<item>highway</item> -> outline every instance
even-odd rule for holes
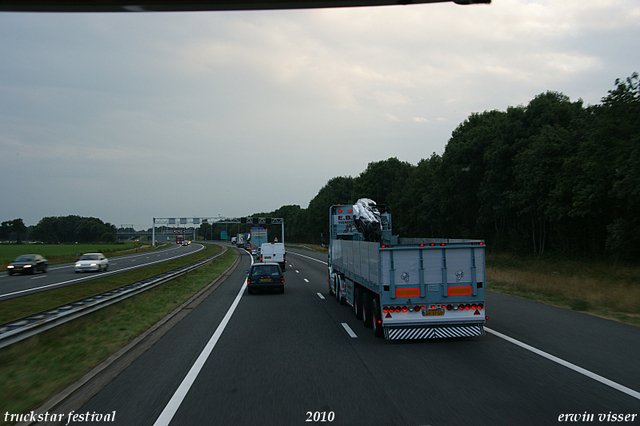
[[[173,245],[169,248],[113,257],[109,257],[109,270],[104,272],[89,272],[75,273],[73,263],[49,265],[46,273],[40,272],[34,275],[20,274],[9,276],[4,270],[0,277],[0,301],[71,285],[120,273],[173,259],[202,250],[205,247],[200,244],[191,244],[187,246],[179,246]]]
[[[373,332],[356,319],[350,306],[340,305],[328,294],[326,256],[288,249],[284,294],[247,294],[243,284],[252,259],[243,250],[240,265],[215,291],[111,380],[89,386],[75,395],[75,402],[64,405],[64,413],[115,414],[115,421],[91,424],[130,425],[297,425],[314,424],[386,426],[541,425],[564,423],[568,415],[582,416],[583,424],[609,424],[611,419],[624,419],[616,424],[640,424],[640,362],[640,328],[490,292],[486,296],[489,333],[484,337],[412,342],[390,342],[374,337]]]

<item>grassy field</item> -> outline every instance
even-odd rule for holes
[[[493,291],[525,298],[560,307],[588,313],[634,325],[640,325],[640,266],[613,266],[609,263],[559,260],[540,257],[529,257],[525,258],[502,254],[487,254],[487,289]]]
[[[150,245],[138,242],[123,242],[125,243],[101,244],[0,244],[0,268],[5,269],[8,264],[21,254],[39,254],[46,258],[49,264],[68,263],[76,261],[77,259],[76,253],[101,252],[109,257],[139,251],[156,249]]]
[[[25,413],[38,406],[55,393],[68,386],[165,316],[197,292],[208,285],[231,265],[237,257],[237,250],[230,249],[222,256],[206,266],[141,294],[116,304],[0,350],[0,390],[1,412]],[[4,416],[0,416],[0,424],[4,424]],[[189,261],[195,261],[191,255]]]

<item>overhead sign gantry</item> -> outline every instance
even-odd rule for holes
[[[258,217],[248,217],[226,218],[219,216],[213,217],[206,217],[158,218],[153,217],[152,236],[152,242],[155,247],[155,231],[156,225],[165,225],[169,226],[178,225],[184,225],[186,226],[190,224],[194,226],[204,224],[202,223],[217,224],[244,224],[267,225],[273,224],[276,225],[282,225],[281,240],[284,244],[284,218]]]

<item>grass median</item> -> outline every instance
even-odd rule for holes
[[[230,266],[238,256],[236,250],[229,249],[226,253],[206,266],[138,295],[5,348],[0,349],[0,413],[25,413],[41,404],[51,396],[78,380],[86,373],[172,311],[194,294],[209,284]],[[209,255],[214,248],[219,246],[210,246]],[[4,418],[0,416],[0,424],[4,424]],[[189,255],[190,264],[195,258]]]

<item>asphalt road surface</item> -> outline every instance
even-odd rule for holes
[[[390,342],[377,338],[355,318],[352,308],[339,304],[328,294],[326,256],[289,249],[284,294],[248,294],[244,288],[245,274],[252,260],[244,251],[239,267],[212,294],[105,387],[75,411],[79,414],[115,414],[115,421],[89,424],[131,425],[299,425],[316,424],[386,426],[529,425],[553,425],[580,418],[579,424],[640,424],[640,328],[503,295],[487,292],[488,334],[482,337],[412,342]]]
[[[39,292],[46,291],[95,279],[166,261],[202,250],[204,246],[194,243],[187,246],[179,246],[173,245],[169,248],[109,258],[109,269],[105,272],[89,272],[75,273],[73,263],[49,265],[46,273],[40,272],[34,275],[20,274],[10,276],[5,272],[0,275],[0,301],[23,296]]]

